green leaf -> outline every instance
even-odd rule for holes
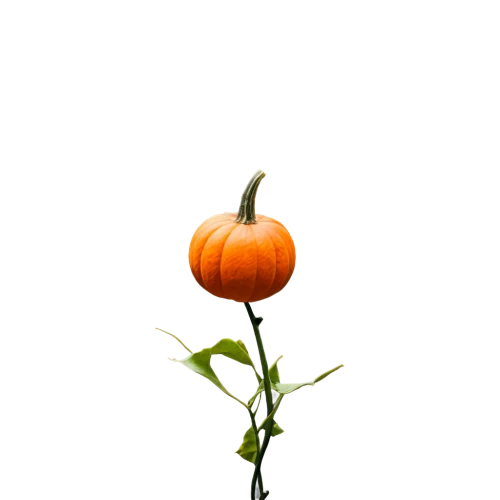
[[[250,367],[254,369],[256,373],[260,376],[242,341],[233,339],[229,337],[224,337],[214,345],[206,349],[211,349],[212,354],[219,354]]]
[[[255,433],[252,427],[244,434],[243,442],[240,447],[235,453],[239,454],[243,459],[255,464],[257,457],[257,443]],[[277,423],[274,423],[271,436],[276,436],[284,432]]]
[[[274,423],[271,435],[272,437],[282,434],[284,431],[275,421]]]
[[[248,355],[248,350],[242,340],[238,340],[237,343]]]
[[[283,356],[280,356],[269,369],[269,374],[271,382],[275,383],[279,383],[280,381],[280,377],[277,364],[278,362]]]
[[[276,422],[274,420],[274,416],[278,410],[282,401],[284,397],[284,395],[279,395],[278,399],[277,400],[273,406],[273,409],[270,414],[268,414],[262,423],[258,428],[257,432],[260,432],[260,430],[264,429],[268,422],[271,420],[273,421],[273,427]]]
[[[272,383],[280,383],[280,378],[277,365],[278,361],[284,356],[280,356],[273,364],[269,369],[269,373],[270,379]],[[252,397],[249,401],[248,404],[249,407],[252,407],[257,397],[260,393],[264,391],[264,384],[260,376],[260,383],[256,393]]]
[[[221,354],[229,358],[254,368],[254,365],[249,355],[248,350],[245,345],[241,340],[235,341],[226,338],[221,340],[210,349],[212,355]],[[157,329],[173,337],[181,343],[187,350],[193,354],[191,350],[187,348],[183,342],[174,335],[158,328]]]
[[[252,463],[255,463],[257,456],[257,446],[256,437],[252,427],[244,434],[243,442],[240,447],[236,452],[244,459]]]
[[[217,377],[210,363],[210,359],[212,358],[212,351],[210,347],[206,347],[206,348],[192,354],[183,359],[178,360],[174,360],[181,364],[193,372],[199,375],[202,375],[207,378],[212,382],[220,387],[222,383]]]
[[[213,355],[219,354],[248,366],[255,368],[253,362],[248,354],[237,341],[228,337],[224,337],[212,346],[206,347],[200,351],[191,354],[183,359],[177,361],[193,372],[211,379],[218,378],[210,363]]]
[[[205,377],[218,387],[229,396],[247,409],[248,405],[226,389],[222,383],[218,378],[210,362],[213,355],[220,354],[251,367],[253,367],[256,372],[257,370],[250,357],[237,341],[228,337],[224,337],[214,345],[193,353],[183,359],[177,360],[172,360],[182,365],[198,375]]]
[[[276,390],[281,394],[288,394],[309,385],[312,386],[332,373],[340,368],[341,368],[345,365],[343,363],[330,369],[324,372],[319,374],[317,377],[307,381],[308,382],[303,382],[288,384],[281,383],[281,382],[274,384]]]

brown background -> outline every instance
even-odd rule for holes
[[[238,439],[241,417],[228,401],[220,401],[194,378],[188,378],[159,361],[159,352],[166,349],[166,338],[150,336],[151,319],[240,319],[238,306],[212,305],[183,279],[183,234],[213,207],[229,207],[239,194],[239,178],[255,167],[494,167],[495,163],[495,108],[498,104],[495,17],[492,9],[53,9],[1,9],[0,14],[0,162],[2,166],[0,231],[0,496],[69,496],[238,495],[246,480],[245,467],[231,464],[231,439]]]

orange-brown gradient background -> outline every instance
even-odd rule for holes
[[[62,497],[237,496],[246,479],[246,467],[231,464],[231,440],[238,439],[242,418],[228,401],[220,401],[194,378],[188,378],[159,360],[159,352],[167,350],[165,337],[152,337],[149,328],[152,317],[179,320],[240,320],[238,307],[211,304],[183,278],[183,236],[212,207],[228,207],[239,195],[238,177],[248,175],[248,168],[299,167],[471,168],[495,166],[496,24],[493,9],[373,9],[0,9],[0,162],[2,166],[0,228],[0,496],[4,498]],[[321,296],[334,303],[333,290]]]

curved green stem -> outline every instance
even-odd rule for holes
[[[249,412],[252,423],[252,427],[255,434],[256,439],[257,455],[258,456],[260,452],[260,441],[258,433],[259,431],[257,428],[255,417],[250,408],[249,407]],[[263,490],[263,485],[262,476],[260,472],[259,471],[258,478],[259,488],[262,493]]]
[[[245,306],[249,315],[255,334],[262,366],[264,385],[268,414],[272,412],[273,408],[271,387],[271,383],[269,375],[269,370],[268,365],[260,332],[258,325],[262,322],[262,318],[256,318],[253,312],[249,303],[245,302]]]
[[[256,404],[255,407],[256,408],[258,408],[260,405],[260,401],[262,397],[262,392],[259,392],[259,394],[257,396],[259,399]]]
[[[244,224],[256,224],[255,205],[255,200],[258,186],[266,174],[259,169],[254,175],[246,187],[241,199],[238,215],[236,222]]]
[[[257,475],[257,477],[262,477],[261,469],[262,467],[262,463],[266,454],[267,449],[273,435],[273,424],[272,419],[267,426],[266,435],[264,439],[264,443],[257,456],[257,460],[255,463],[254,476]],[[256,498],[255,497],[255,485],[252,491],[250,487],[250,495],[254,496],[250,496],[250,500],[261,500]],[[261,499],[267,497],[267,492],[262,491],[262,487],[260,491]]]
[[[174,338],[187,350],[192,354],[194,353],[179,339],[179,338],[172,334],[166,331],[159,328],[157,328],[155,329],[163,332],[166,333]]]
[[[245,302],[245,305],[253,327],[259,352],[262,368],[265,393],[266,398],[267,412],[268,416],[272,414],[273,410],[272,393],[268,365],[259,328],[262,318],[256,318],[249,303]],[[273,420],[271,416],[265,426],[265,434],[262,446],[258,454],[251,486],[251,499],[256,500],[255,495],[255,488],[261,469],[263,458],[270,440],[273,426]],[[268,492],[264,492],[261,488],[261,499],[267,497]]]
[[[260,381],[262,382],[260,382],[256,393],[252,396],[248,402],[249,407],[253,407],[253,403],[254,404],[257,397],[261,397],[264,389],[263,388],[263,380]],[[260,405],[260,401],[259,399],[259,403]]]
[[[250,411],[250,407],[243,401],[237,396],[236,396],[231,392],[228,391],[223,385],[217,386],[230,397],[232,398],[245,408],[249,411]]]

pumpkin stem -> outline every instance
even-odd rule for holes
[[[255,201],[257,189],[261,181],[266,174],[259,169],[254,175],[248,184],[242,196],[238,215],[236,222],[244,224],[253,224],[257,223],[255,213]]]

